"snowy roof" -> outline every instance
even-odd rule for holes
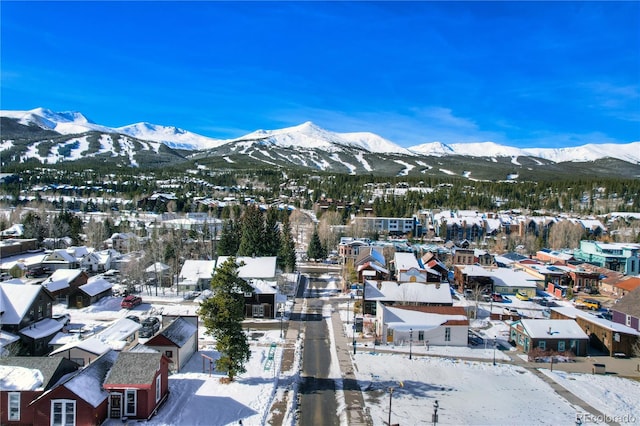
[[[367,262],[363,264],[362,264],[357,267],[358,272],[366,269],[369,268],[388,275],[389,271],[388,270],[379,264],[375,262]]]
[[[179,317],[174,320],[166,327],[160,331],[159,335],[162,335],[177,346],[181,347],[188,342],[188,341],[197,331],[197,327],[190,322],[180,317]]]
[[[479,277],[491,277],[491,271],[488,270],[480,266],[476,265],[458,265],[457,267],[460,269],[461,273],[468,276]]]
[[[490,276],[494,280],[494,285],[501,286],[521,288],[536,288],[536,280],[529,274],[520,270],[515,270],[508,268],[496,268],[490,271]]]
[[[76,258],[71,254],[65,250],[63,249],[57,249],[45,256],[45,258],[42,262],[53,261],[59,261],[55,259],[58,257],[64,261],[67,262],[75,262]]]
[[[515,322],[510,326],[517,328],[519,322],[525,330],[527,335],[535,339],[549,338],[550,339],[588,339],[588,336],[574,320],[548,319],[524,319]]]
[[[3,391],[30,391],[43,390],[53,384],[52,380],[55,380],[61,369],[62,365],[70,365],[69,361],[63,358],[57,357],[12,357],[0,357],[0,389]]]
[[[2,324],[11,325],[18,325],[22,319],[26,315],[27,311],[42,290],[39,285],[24,285],[0,283],[0,316]]]
[[[11,333],[7,332],[3,330],[0,330],[0,348],[4,348],[10,344],[20,340],[20,337]],[[0,357],[4,355],[3,354],[1,350],[0,353]]]
[[[0,235],[4,237],[7,236],[15,237],[19,237],[23,235],[24,233],[24,225],[22,224],[13,224],[12,226],[0,232]]]
[[[59,348],[53,351],[52,351],[50,355],[55,355],[71,349],[76,348],[97,355],[103,354],[112,348],[104,342],[100,340],[97,336],[93,336],[83,340],[70,342]]]
[[[51,318],[45,318],[33,324],[32,326],[26,327],[20,330],[20,333],[33,339],[38,339],[53,335],[59,331],[63,328],[64,324]]]
[[[450,313],[446,313],[428,312],[429,308],[441,308],[439,307],[425,307],[421,310],[413,309],[406,309],[399,307],[391,307],[383,306],[384,314],[384,322],[390,327],[398,331],[409,331],[410,329],[419,330],[427,330],[436,328],[450,321],[459,321],[468,323],[468,319],[464,312],[464,308],[458,307],[451,307]],[[458,313],[452,313],[458,311]]]
[[[216,262],[215,261],[201,260],[186,260],[184,263],[180,273],[180,281],[196,283],[202,279],[211,279],[214,271]]]
[[[448,283],[398,283],[394,281],[380,281],[380,282],[365,280],[364,297],[368,300],[374,300],[394,302],[408,302],[425,303],[448,304],[452,304],[452,297],[450,291],[450,287]]]
[[[406,270],[412,268],[420,269],[421,268],[417,260],[417,259],[413,253],[396,252],[394,256],[394,262],[397,270]]]
[[[68,253],[77,259],[79,259],[89,254],[90,254],[90,249],[89,249],[85,246],[81,246],[77,247],[70,247],[66,249],[67,253]],[[93,250],[92,248],[91,251]]]
[[[254,280],[250,280],[249,283],[254,290],[258,294],[276,294],[277,292],[276,285],[277,287],[277,281]]]
[[[273,256],[253,257],[245,256],[236,257],[236,264],[244,263],[245,264],[238,269],[239,277],[244,279],[257,278],[262,278],[264,279],[276,277],[276,262],[277,258]],[[217,261],[216,268],[224,263],[230,256],[220,256]]]
[[[0,365],[0,380],[2,391],[35,391],[42,388],[44,380],[41,370],[16,366],[10,366]]]
[[[155,263],[151,265],[145,269],[145,272],[149,273],[153,273],[167,271],[171,269],[171,267],[170,266],[160,262],[155,262]]]
[[[114,351],[109,351],[98,358],[93,362],[76,373],[62,385],[90,404],[94,407],[98,407],[108,396],[108,392],[104,391],[102,386],[106,376],[114,364],[118,356],[118,352]]]
[[[564,316],[575,319],[576,318],[581,318],[589,322],[594,323],[601,327],[611,331],[640,336],[640,332],[639,331],[625,325],[601,318],[595,316],[588,312],[583,311],[574,307],[568,306],[562,307],[552,307],[551,310],[555,311]]]
[[[78,277],[83,271],[79,269],[58,269],[47,279],[41,284],[50,291],[53,292],[64,289],[70,287],[70,283]]]
[[[92,277],[88,282],[88,283],[81,286],[78,288],[90,296],[95,296],[112,288],[114,284],[101,277]]]
[[[142,327],[141,324],[127,318],[121,318],[105,329],[96,335],[99,339],[110,346],[115,349],[121,349],[122,342],[126,342],[127,338],[133,334]]]

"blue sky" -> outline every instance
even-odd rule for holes
[[[312,121],[325,129],[338,132],[371,131],[405,147],[433,141],[448,143],[488,141],[523,147],[558,147],[607,142],[622,143],[640,140],[640,2],[119,2],[2,2],[1,7],[1,109],[24,110],[43,107],[58,111],[80,111],[96,123],[116,127],[142,121],[178,127],[215,138],[234,138],[258,129],[275,129]]]

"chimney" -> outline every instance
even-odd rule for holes
[[[552,334],[552,330],[551,332],[552,328],[550,327],[549,326],[547,334],[548,333],[550,336]]]

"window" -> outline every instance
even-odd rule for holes
[[[558,352],[564,352],[565,350],[565,341],[558,341]]]
[[[165,352],[165,356],[168,358],[172,358],[173,352],[174,351],[168,350],[166,351]]]
[[[137,394],[135,389],[126,389],[125,392],[125,415],[130,416],[135,416],[137,411],[136,408],[136,399]]]
[[[538,342],[538,348],[542,350],[546,350],[546,341],[542,340]]]
[[[631,325],[631,315],[628,315],[627,313],[626,318],[626,326],[630,327]]]
[[[9,409],[8,420],[13,421],[20,421],[20,392],[8,392],[8,401]]]
[[[445,330],[445,339],[444,337],[445,342],[447,342],[451,341],[451,329],[450,327],[446,327]]]
[[[419,331],[418,334],[418,341],[424,341],[424,331]]]
[[[156,386],[155,399],[156,403],[159,402],[161,395],[161,377],[159,374],[156,378]]]
[[[75,401],[71,400],[51,400],[51,426],[74,426],[76,423],[75,415],[76,409],[76,405]]]

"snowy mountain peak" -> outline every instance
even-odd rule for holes
[[[362,149],[375,153],[400,153],[412,156],[411,152],[377,135],[367,132],[339,133],[326,130],[309,121],[299,125],[275,130],[259,130],[246,135],[233,141],[241,141],[260,140],[264,143],[285,147],[292,147],[324,149],[332,152],[339,151],[346,146]]]

